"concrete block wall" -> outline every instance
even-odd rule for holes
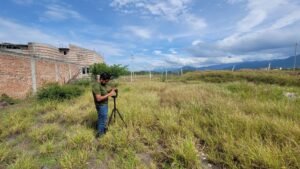
[[[47,44],[35,43],[29,43],[28,46],[28,53],[33,54],[33,55],[45,58],[60,60],[85,65],[90,65],[94,63],[104,62],[103,57],[98,54],[95,51],[79,47],[75,45],[69,45],[69,51],[65,56],[63,53],[59,52],[59,49],[53,46]]]
[[[69,48],[70,50],[68,54],[67,55],[67,59],[70,61],[85,65],[90,65],[94,63],[101,63],[103,62],[103,58],[94,51],[82,48],[74,45],[70,45]]]
[[[47,44],[35,43],[28,43],[28,45],[29,53],[35,56],[46,58],[58,60],[63,60],[66,58],[59,52],[58,48],[55,47]]]

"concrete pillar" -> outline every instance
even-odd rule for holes
[[[60,81],[59,80],[59,72],[57,63],[55,63],[55,70],[56,78],[56,82]]]
[[[32,87],[33,93],[36,93],[37,89],[36,76],[36,60],[33,58],[31,58],[31,71],[32,83]]]
[[[72,77],[71,67],[69,63],[68,65],[69,77],[70,80]]]

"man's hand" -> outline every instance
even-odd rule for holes
[[[116,96],[116,92],[114,92],[118,89],[116,88],[112,88],[110,92],[109,91],[109,96],[112,96],[110,97],[115,96]]]

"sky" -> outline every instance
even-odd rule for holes
[[[57,47],[66,47],[71,44],[94,50],[103,56],[107,64],[118,64],[127,65],[130,70],[150,70],[160,68],[165,69],[186,66],[202,67],[216,64],[286,58],[295,54],[295,43],[300,43],[300,0],[295,0],[6,0],[0,7],[0,42],[20,43],[35,42],[50,44]]]

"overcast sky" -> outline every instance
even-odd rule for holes
[[[106,63],[129,65],[130,69],[139,70],[186,66],[207,66],[213,64],[282,58],[294,55],[294,47],[296,42],[300,43],[300,0],[295,0],[7,0],[0,5],[0,42],[22,43],[33,42],[47,43],[57,47],[66,46],[71,43],[95,50],[104,56]]]

